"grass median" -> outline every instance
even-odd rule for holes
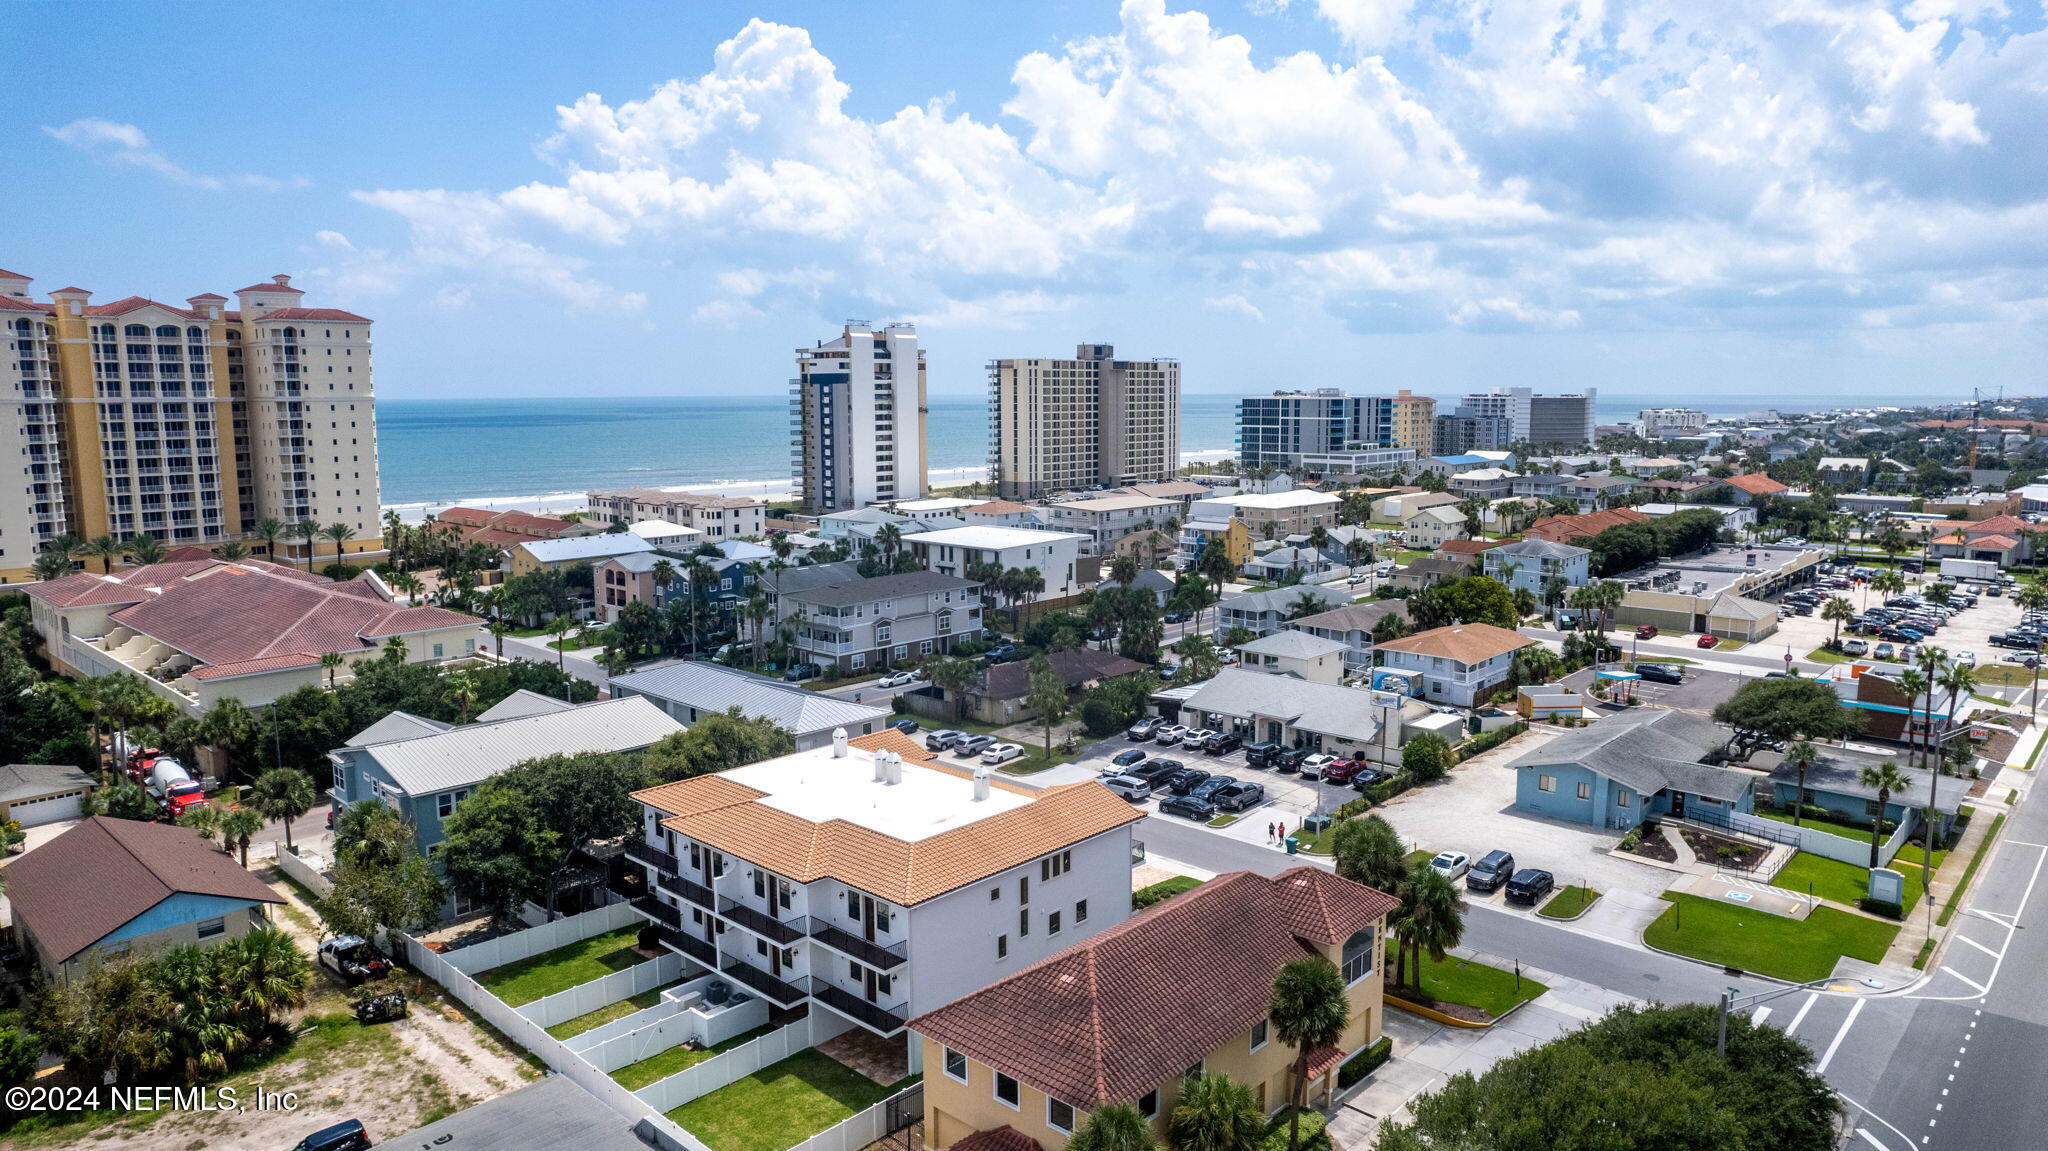
[[[1533,979],[1474,960],[1447,955],[1443,961],[1432,960],[1426,952],[1421,956],[1420,990],[1425,998],[1444,1004],[1460,1005],[1482,1011],[1490,1018],[1499,1018],[1521,1003],[1543,994],[1549,988]]]
[[[1644,943],[1665,951],[1798,984],[1829,977],[1841,956],[1879,963],[1899,929],[1898,925],[1827,907],[1815,907],[1803,922],[1694,895],[1665,892],[1661,897],[1673,904],[1643,932]]]
[[[1600,893],[1590,888],[1575,885],[1561,888],[1539,909],[1538,914],[1552,919],[1568,919],[1575,918],[1584,912],[1600,898]]]

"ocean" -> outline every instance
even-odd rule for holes
[[[595,488],[695,486],[760,489],[789,482],[789,410],[783,398],[651,397],[570,399],[379,400],[378,431],[384,503],[408,512],[457,502],[516,501],[562,506],[567,495]],[[927,432],[934,478],[987,464],[987,405],[981,397],[949,396],[932,399]],[[1183,394],[1181,447],[1185,453],[1232,451],[1235,447],[1235,394]],[[1774,406],[1786,411],[1841,405],[1841,397],[1740,398],[1719,402],[1690,402],[1710,414],[1733,415]],[[1598,417],[1602,423],[1625,422],[1645,407],[1679,404],[1673,396],[1601,396]]]

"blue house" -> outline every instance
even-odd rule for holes
[[[1598,828],[1625,830],[1650,817],[1695,815],[1711,819],[1716,814],[1753,812],[1752,785],[1761,777],[1756,773],[1702,762],[1706,755],[1726,743],[1726,732],[1711,721],[1678,711],[1646,709],[1607,718],[1548,742],[1512,762],[1517,774],[1516,809]]]
[[[1882,818],[1893,823],[1918,815],[1928,803],[1931,772],[1908,765],[1902,756],[1816,744],[1821,757],[1807,769],[1802,782],[1797,771],[1780,763],[1770,769],[1767,791],[1779,808],[1789,809],[1796,803],[1825,809],[1836,818],[1849,823],[1870,824],[1878,814],[1878,790],[1861,782],[1863,769],[1888,763],[1909,781],[1906,787],[1887,796]],[[1973,782],[1963,777],[1941,776],[1933,780],[1936,837],[1947,835]]]

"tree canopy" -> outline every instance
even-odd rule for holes
[[[1756,733],[1780,740],[1803,739],[1833,740],[1850,738],[1862,732],[1862,712],[1843,707],[1833,687],[1819,681],[1798,677],[1748,679],[1733,696],[1714,707],[1712,718],[1742,732]]]
[[[790,733],[769,719],[746,716],[737,706],[725,713],[705,715],[684,731],[669,734],[642,753],[642,765],[648,785],[714,773],[784,755],[796,750]]]
[[[1461,623],[1483,623],[1513,629],[1521,620],[1512,594],[1505,585],[1487,576],[1474,575],[1440,584],[1417,591],[1406,600],[1408,615],[1421,630]]]

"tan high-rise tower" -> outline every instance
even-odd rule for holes
[[[11,353],[0,375],[0,462],[0,482],[0,583],[23,583],[43,546],[54,538],[151,537],[167,548],[250,540],[254,555],[267,551],[254,528],[262,520],[347,527],[339,549],[352,555],[383,549],[369,319],[347,311],[304,307],[303,294],[283,275],[238,291],[239,311],[215,293],[190,297],[182,307],[135,296],[96,306],[83,288],[60,289],[45,302],[30,297],[28,277],[0,271],[0,333]],[[278,542],[276,559],[304,559],[308,541],[289,533]],[[310,544],[319,556],[334,554],[335,540],[323,535]],[[94,556],[79,562],[95,571],[107,561]]]
[[[1154,481],[1172,477],[1179,468],[1180,370],[1176,359],[1116,360],[1111,344],[1083,344],[1072,359],[1005,359],[989,363],[992,430],[990,469],[999,497],[1024,500],[1052,492]]]

